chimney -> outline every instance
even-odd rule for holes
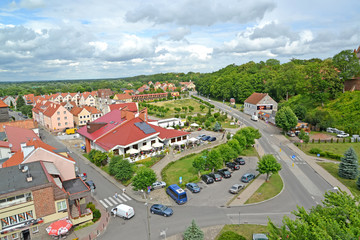
[[[32,176],[29,171],[26,175],[26,178],[27,182],[32,182]]]
[[[148,121],[147,116],[147,108],[145,108],[141,110],[139,114],[139,117],[142,121],[147,122]]]
[[[96,131],[107,124],[108,123],[100,123],[92,122],[88,122],[87,125],[87,131],[88,133],[92,133]]]
[[[126,111],[126,120],[130,121],[131,120],[135,118],[135,117],[134,113],[130,112],[131,111]]]

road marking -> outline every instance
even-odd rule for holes
[[[313,196],[310,197],[314,200],[315,200],[315,197]]]
[[[256,216],[261,215],[259,216],[264,215],[282,215],[291,214],[291,212],[282,212],[278,213],[240,213],[240,216],[252,216],[252,215]],[[237,214],[227,214],[227,216],[236,216],[238,217],[239,216],[238,212]]]
[[[119,194],[118,197],[122,199],[120,200],[123,200],[125,203],[127,200]]]
[[[111,197],[108,198],[115,204],[117,204],[117,202]]]
[[[115,199],[120,203],[122,203],[122,201],[118,198]]]
[[[110,202],[110,201],[105,198],[104,201],[110,206],[114,205]]]
[[[129,200],[131,200],[131,198],[127,195],[124,193],[123,192],[123,196],[127,198]]]
[[[100,199],[100,203],[106,208],[109,207],[101,200]]]

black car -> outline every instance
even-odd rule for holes
[[[216,141],[216,137],[210,137],[207,141],[211,142]]]
[[[214,179],[208,175],[202,175],[201,178],[206,184],[209,184],[214,183]]]
[[[235,170],[239,170],[240,169],[240,165],[234,162],[227,162],[225,165],[229,168],[234,171]]]
[[[221,175],[222,177],[226,178],[230,178],[231,177],[231,173],[227,170],[229,169],[221,169],[220,171],[219,169],[217,173]]]
[[[236,158],[234,161],[235,162],[240,165],[245,165],[245,160],[241,157]]]
[[[217,182],[222,180],[222,176],[220,174],[216,173],[209,173],[211,174],[207,174],[211,177]]]
[[[91,180],[85,182],[86,184],[91,190],[96,189],[96,187],[95,183]]]

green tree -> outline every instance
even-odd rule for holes
[[[188,106],[190,112],[194,110],[194,107],[192,106]]]
[[[282,226],[279,227],[269,220],[268,227],[270,234],[269,239],[289,239],[296,240],[309,239],[313,240],[334,239],[358,239],[360,235],[359,228],[360,230],[360,210],[359,206],[360,198],[359,196],[352,197],[344,192],[340,191],[336,193],[332,192],[325,193],[325,198],[322,205],[319,204],[312,208],[309,212],[303,207],[297,207],[297,211],[293,212],[295,219],[291,219],[287,216],[284,217],[282,221]]]
[[[223,162],[223,158],[219,151],[220,150],[214,149],[210,151],[207,156],[207,165],[214,170],[214,169],[218,169],[222,167]]]
[[[202,111],[206,108],[205,107],[204,105],[200,105],[201,112]]]
[[[93,156],[92,158],[95,165],[98,166],[105,165],[106,163],[107,158],[107,154],[106,152],[96,151]]]
[[[207,156],[200,156],[196,158],[195,158],[192,164],[192,165],[197,171],[199,176],[201,175],[200,172],[204,170],[205,170],[206,165],[205,164],[205,158],[203,158]]]
[[[19,95],[16,101],[16,109],[20,109],[21,107],[26,105],[25,102],[25,101],[23,97],[24,96]]]
[[[187,116],[187,120],[190,122],[192,118],[192,116]]]
[[[141,168],[134,177],[132,183],[134,187],[134,190],[145,190],[147,187],[152,185],[157,179],[156,173],[150,168]]]
[[[123,157],[118,155],[116,156],[114,156],[110,158],[109,167],[109,171],[110,175],[114,176],[116,173],[117,172],[115,167],[117,163],[118,162],[123,159]]]
[[[218,122],[216,122],[214,126],[213,130],[216,132],[220,131],[222,128],[220,123]]]
[[[299,139],[303,139],[306,134],[304,130],[302,128],[298,136]]]
[[[304,134],[306,135],[303,137],[304,144],[305,142],[306,144],[309,143],[310,139],[309,135],[308,134]]]
[[[302,120],[300,119],[305,119],[305,118],[307,111],[306,107],[302,105],[297,105],[295,106],[293,111],[298,118],[298,119]]]
[[[206,122],[205,120],[205,125],[207,128],[210,127],[211,123],[208,119]]]
[[[17,109],[20,111],[26,116],[32,117],[32,108],[34,108],[30,105],[24,105],[19,108]]]
[[[285,107],[287,106],[283,107],[277,112],[275,117],[276,125],[283,129],[284,133],[285,133],[296,126],[298,120],[296,116],[293,112],[290,107]]]
[[[245,149],[247,145],[247,141],[245,136],[244,135],[240,133],[235,133],[237,134],[233,135],[233,139],[236,139],[237,140],[239,144],[242,149]]]
[[[223,160],[225,163],[230,161],[238,156],[238,154],[227,144],[223,144],[218,147],[220,148],[218,148],[221,155],[223,159]]]
[[[281,170],[281,164],[277,162],[276,158],[273,155],[269,154],[265,154],[258,163],[257,170],[259,173],[263,174],[267,174],[266,177],[266,181],[268,181],[270,177],[270,173],[274,174]]]
[[[128,160],[124,159],[121,159],[115,164],[114,169],[115,174],[114,174],[116,179],[121,181],[125,181],[129,180],[133,177],[134,171],[133,164],[131,164]]]
[[[242,153],[243,149],[240,145],[238,141],[237,140],[233,138],[234,139],[229,140],[227,143],[239,156]]]
[[[336,68],[340,71],[339,75],[342,79],[346,80],[351,78],[359,74],[360,74],[360,64],[355,52],[351,50],[344,50],[337,54],[333,57],[333,63]]]
[[[246,141],[246,145],[247,147],[251,146],[255,144],[255,139],[259,139],[261,136],[261,134],[258,129],[256,129],[252,127],[244,127],[246,128],[242,128],[238,131],[237,131],[235,135],[240,135],[245,137]],[[234,137],[235,139],[237,138],[235,137]]]
[[[204,234],[202,230],[196,225],[195,220],[192,220],[192,222],[190,226],[186,229],[183,235],[184,239],[185,240],[203,240],[204,238]]]
[[[243,236],[231,231],[225,231],[227,232],[223,232],[219,237],[219,238],[216,239],[218,240],[245,240],[247,239]]]
[[[358,159],[357,155],[355,151],[351,146],[344,154],[344,157],[341,158],[341,162],[339,166],[338,175],[343,178],[348,179],[356,179],[358,175],[359,172],[358,167]]]

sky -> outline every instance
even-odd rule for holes
[[[0,0],[0,81],[58,80],[78,79],[116,78],[172,72],[214,72],[230,64],[240,65],[250,61],[258,62],[273,58],[277,59],[284,63],[293,58],[302,59],[318,58],[325,59],[333,56],[343,50],[359,48],[360,44],[360,0],[337,1],[333,0],[180,0],[172,1],[154,0]]]

